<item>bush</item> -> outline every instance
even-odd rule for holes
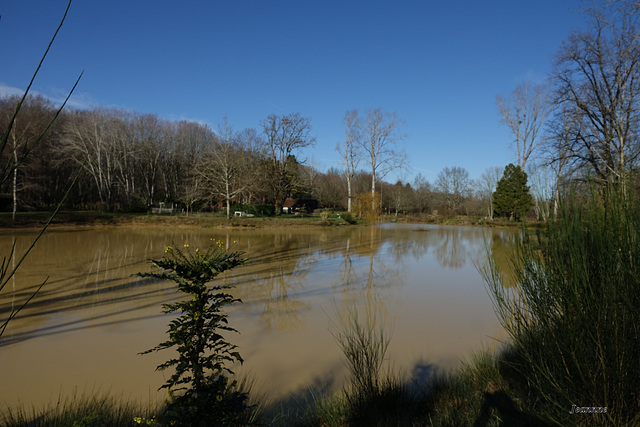
[[[240,301],[224,291],[232,286],[219,285],[208,287],[207,283],[211,281],[220,273],[242,264],[246,261],[241,252],[227,252],[220,241],[206,250],[191,250],[186,243],[183,249],[169,245],[162,260],[151,260],[152,266],[164,269],[163,273],[138,273],[142,277],[152,277],[175,282],[180,290],[190,296],[186,301],[163,305],[165,313],[182,313],[179,317],[169,323],[169,340],[141,354],[177,347],[178,356],[158,366],[158,370],[174,368],[174,372],[162,387],[168,389],[170,398],[159,422],[174,425],[196,426],[207,425],[214,419],[220,425],[239,424],[247,413],[247,394],[236,389],[237,382],[228,378],[234,372],[224,364],[243,361],[235,346],[225,340],[220,331],[238,332],[228,325],[227,315],[220,312],[223,307]]]
[[[357,222],[350,213],[345,213],[341,215],[341,217],[342,219],[349,224],[356,224]]]
[[[357,217],[365,219],[368,223],[373,223],[378,222],[382,214],[382,205],[380,192],[373,195],[368,192],[357,194],[354,210],[360,213]]]
[[[511,338],[515,356],[511,365],[533,389],[528,401],[535,403],[537,412],[543,414],[550,422],[564,425],[585,422],[588,415],[590,423],[637,424],[639,420],[640,372],[636,369],[640,354],[640,294],[638,290],[640,274],[640,210],[634,199],[621,191],[607,190],[603,196],[594,190],[591,199],[585,203],[572,202],[555,221],[550,221],[542,232],[532,237],[525,229],[512,262],[517,280],[516,288],[503,287],[495,265],[485,272],[495,303],[498,316]],[[570,414],[571,406],[600,408],[606,413]]]

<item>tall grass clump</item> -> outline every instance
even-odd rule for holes
[[[365,425],[369,426],[400,425],[413,425],[412,419],[417,416],[418,400],[416,395],[406,382],[398,375],[383,372],[383,367],[390,340],[384,326],[378,324],[375,314],[368,313],[365,320],[361,320],[356,311],[352,311],[341,317],[339,325],[332,332],[345,357],[345,362],[349,372],[349,381],[340,398],[332,401],[341,404],[333,406],[343,411],[340,425]]]
[[[556,220],[549,221],[545,228],[532,235],[525,230],[512,258],[517,285],[513,288],[503,287],[495,264],[484,273],[494,300],[497,315],[510,337],[513,353],[508,362],[529,389],[527,399],[533,411],[548,421],[562,425],[583,424],[599,425],[606,423],[638,425],[640,421],[640,290],[640,210],[636,199],[629,190],[610,189],[593,190],[588,200],[571,200]]]
[[[134,417],[142,415],[148,417],[152,416],[158,411],[153,404],[144,404],[129,400],[123,397],[119,398],[111,395],[106,392],[95,391],[83,394],[74,393],[66,398],[60,398],[55,404],[51,404],[42,408],[8,407],[0,412],[0,425],[8,427],[19,427],[59,426],[80,427],[117,426],[128,427],[132,425]]]

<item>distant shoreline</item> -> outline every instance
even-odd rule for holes
[[[232,229],[302,227],[350,227],[367,225],[365,221],[360,221],[356,224],[348,224],[335,214],[326,220],[314,215],[306,216],[285,215],[272,217],[238,218],[227,219],[219,214],[201,213],[187,215],[164,215],[141,213],[113,213],[94,211],[64,211],[58,213],[50,225],[50,229],[76,229],[85,227],[108,226],[121,226],[150,227],[167,226],[183,228],[213,228]],[[449,217],[427,216],[406,216],[396,217],[392,215],[381,217],[382,222],[392,222],[416,224],[452,225],[498,227],[519,227],[521,223],[502,220],[488,220],[480,218],[464,216]],[[11,213],[0,213],[0,232],[30,231],[42,228],[48,219],[51,213],[43,211],[18,213],[15,224],[12,220]],[[534,222],[527,225],[533,225],[538,223]]]

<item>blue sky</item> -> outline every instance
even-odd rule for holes
[[[119,0],[74,0],[66,21],[32,90],[53,99],[61,99],[83,69],[85,73],[72,100],[75,108],[112,107],[154,114],[170,120],[188,119],[216,126],[225,115],[236,130],[258,126],[269,114],[299,113],[310,118],[317,144],[299,155],[322,170],[340,165],[335,146],[344,136],[343,116],[347,109],[379,108],[396,114],[405,121],[405,147],[411,166],[399,175],[410,182],[418,172],[432,182],[445,166],[463,166],[475,179],[489,166],[503,166],[515,159],[509,147],[511,135],[500,122],[495,100],[497,94],[508,95],[520,82],[543,80],[551,69],[551,59],[572,31],[584,25],[581,0],[338,1],[328,0],[215,0],[211,1]],[[0,5],[0,49],[3,59],[0,69],[0,96],[24,89],[66,6],[66,0],[4,0]]]

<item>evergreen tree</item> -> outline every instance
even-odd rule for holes
[[[507,216],[511,219],[516,219],[518,220],[526,215],[533,205],[533,201],[527,185],[527,174],[518,166],[510,164],[505,167],[503,176],[498,183],[496,190],[493,194],[493,205],[496,215],[501,216]]]

